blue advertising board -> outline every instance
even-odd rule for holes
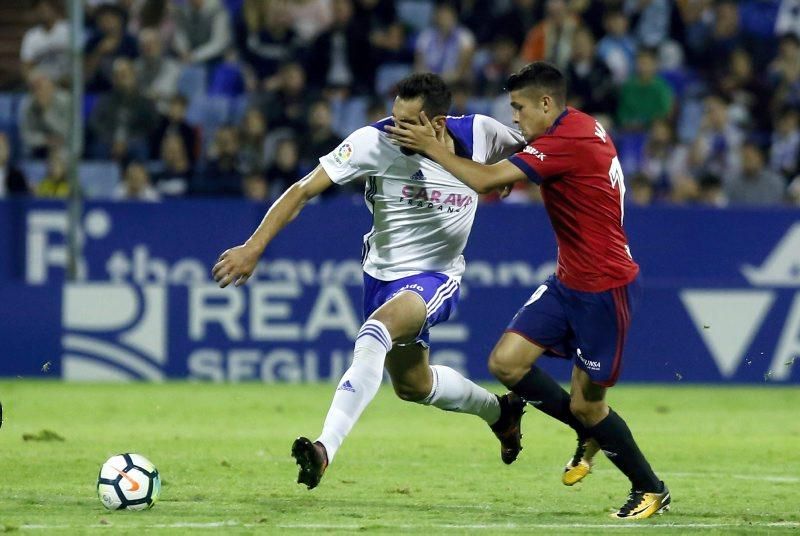
[[[254,276],[244,287],[219,289],[210,277],[210,269],[221,251],[244,241],[262,218],[265,206],[238,200],[183,200],[160,203],[89,203],[79,226],[82,246],[78,282],[65,281],[67,213],[62,203],[24,200],[0,201],[0,376],[55,376],[70,380],[162,380],[176,378],[216,381],[336,381],[348,364],[355,335],[361,323],[361,236],[369,230],[370,218],[360,199],[336,199],[312,204],[271,243]],[[751,210],[660,207],[637,209],[626,209],[626,226],[634,256],[642,268],[644,296],[631,328],[623,365],[621,381],[799,383],[800,339],[800,211],[788,209]],[[455,317],[432,331],[432,360],[455,367],[476,379],[490,379],[485,360],[497,338],[520,305],[554,269],[555,241],[546,213],[541,206],[481,205],[469,244],[461,301]],[[547,367],[562,380],[569,378],[568,362],[548,359]]]

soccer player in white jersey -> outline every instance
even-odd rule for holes
[[[455,153],[489,165],[503,159],[524,147],[521,134],[484,115],[446,117],[451,101],[450,91],[439,76],[420,72],[400,81],[391,117],[353,132],[308,175],[293,185],[273,204],[252,236],[243,244],[224,251],[211,272],[221,287],[246,283],[267,245],[307,202],[335,184],[344,184],[358,178],[366,177],[365,201],[373,216],[373,228],[363,237],[364,321],[356,337],[353,362],[339,382],[320,435],[316,442],[300,436],[292,445],[292,454],[300,467],[298,482],[315,488],[349,432],[378,389],[386,366],[396,394],[402,399],[451,411],[477,415],[489,424],[501,443],[501,458],[506,464],[514,462],[520,450],[520,423],[524,403],[512,393],[497,397],[447,366],[429,365],[429,327],[448,320],[459,298],[460,279],[466,265],[462,253],[473,225],[478,195],[434,161],[393,144],[384,129],[396,120],[417,121],[422,110],[430,117],[438,135]]]

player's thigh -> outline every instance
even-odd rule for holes
[[[421,331],[425,324],[427,311],[424,299],[417,293],[410,291],[400,291],[374,311],[369,318],[383,323],[391,335],[394,343],[403,343],[413,339]]]
[[[605,387],[612,387],[616,382],[621,370],[625,344],[634,309],[635,303],[632,299],[635,295],[627,285],[598,293],[574,292],[574,299],[569,308],[576,335],[575,362],[576,366],[586,372],[593,382]]]
[[[402,399],[412,401],[418,401],[427,397],[432,389],[432,379],[429,364],[429,349],[420,344],[415,343],[411,344],[394,346],[387,356],[386,367],[396,394]]]

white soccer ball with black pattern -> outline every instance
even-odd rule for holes
[[[152,507],[160,496],[161,482],[159,473],[153,463],[143,456],[132,453],[125,453],[110,457],[102,466],[97,480],[97,493],[104,506],[110,510],[124,509],[133,510],[144,510]]]

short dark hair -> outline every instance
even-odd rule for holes
[[[423,102],[423,110],[429,118],[441,115],[446,115],[451,107],[452,99],[452,93],[442,78],[434,73],[415,73],[405,78],[398,83],[397,88],[397,95],[400,99],[407,100],[412,100],[418,98],[422,98]]]
[[[529,64],[510,76],[506,83],[506,90],[510,92],[527,88],[534,88],[553,97],[557,104],[562,105],[566,104],[566,96],[567,90],[565,77],[557,67],[547,62],[539,61]]]

